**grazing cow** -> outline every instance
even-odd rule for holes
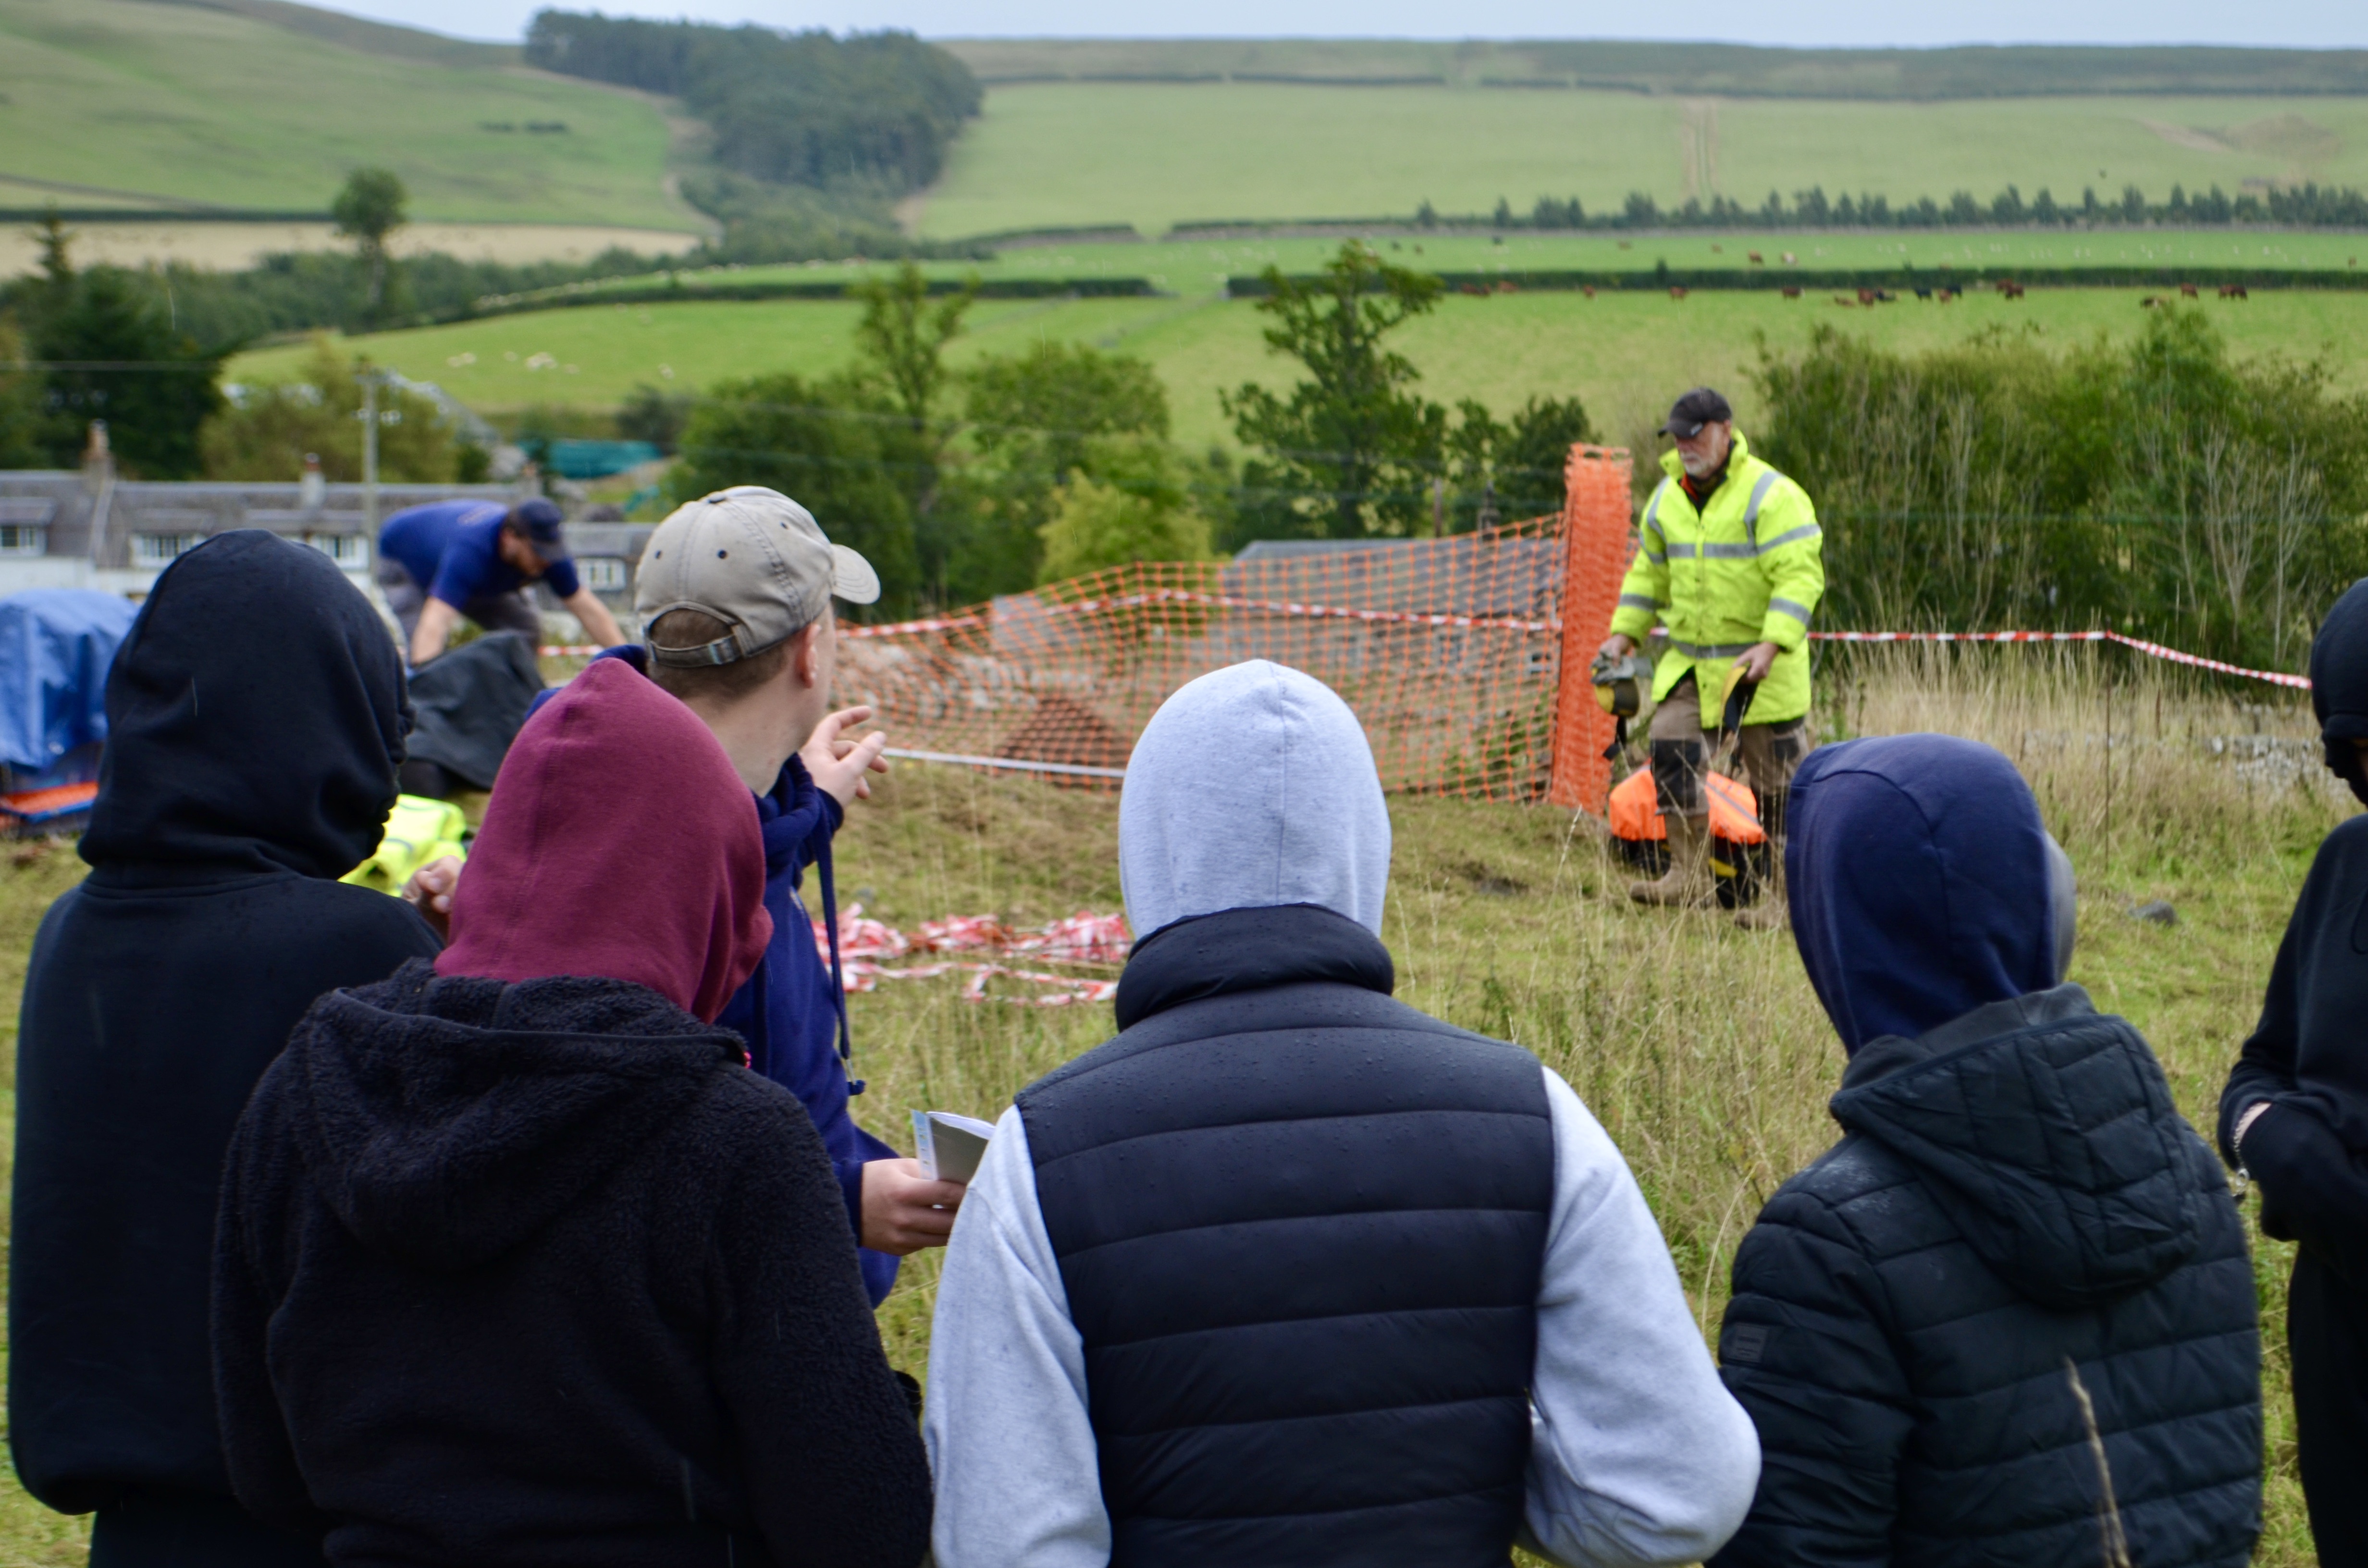
[[[1595,286],[1583,286],[1583,293],[1586,298],[1591,300],[1596,297],[1597,291]]]
[[[2220,286],[2217,291],[2220,298],[2224,300],[2248,300],[2248,295],[2246,286],[2239,284],[2225,284]]]
[[[2189,299],[2200,299],[2200,292],[2197,285],[2191,282],[2183,282],[2179,286],[2180,296]]]
[[[1782,288],[1780,291],[1782,298],[1789,300],[1798,300],[1802,295],[1803,290],[1798,286],[1786,286]]]
[[[1496,286],[1496,292],[1502,294],[1510,294],[1518,291],[1518,285],[1509,279],[1500,279]]]
[[[2009,300],[2021,300],[2025,295],[2025,288],[2021,284],[2009,280],[2001,280],[1996,287],[2003,298]]]
[[[1917,298],[1920,301],[1929,302],[1933,298],[1933,290],[1930,288],[1917,288],[1914,291]]]
[[[1673,301],[1681,301],[1688,297],[1689,290],[1682,286],[1671,286],[1668,290],[1669,296]]]
[[[1487,286],[1470,283],[1465,283],[1460,286],[1460,291],[1467,295],[1485,297],[1493,292]]]
[[[1870,288],[1860,288],[1857,291],[1857,303],[1862,306],[1872,306],[1877,302],[1878,291]]]
[[[1764,265],[1764,260],[1761,253],[1755,251],[1748,252],[1748,261],[1749,265]]]
[[[1834,297],[1834,302],[1839,306],[1849,308],[1856,308],[1862,302],[1851,297],[1839,294]]]

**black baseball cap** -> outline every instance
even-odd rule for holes
[[[535,498],[522,502],[512,507],[507,517],[506,523],[536,546],[539,553],[548,558],[564,558],[567,553],[562,527],[564,518],[558,506],[547,499]]]
[[[1666,432],[1681,439],[1692,438],[1708,423],[1730,421],[1734,417],[1731,406],[1720,393],[1707,387],[1698,387],[1688,392],[1677,400],[1664,426]]]

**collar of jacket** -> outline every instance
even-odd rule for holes
[[[1387,994],[1395,989],[1395,970],[1390,955],[1377,937],[1357,922],[1320,905],[1297,904],[1240,908],[1176,921],[1137,942],[1119,982],[1115,1017],[1121,1029],[1187,1002],[1314,981],[1347,984]]]
[[[1721,483],[1739,472],[1751,457],[1749,443],[1742,431],[1738,430],[1734,433],[1726,460],[1716,476]],[[1691,503],[1693,499],[1690,492],[1686,491],[1682,459],[1674,447],[1660,456],[1660,466]],[[1714,485],[1705,493],[1704,501],[1715,494],[1718,486]]]
[[[1902,1070],[1938,1059],[1951,1051],[2025,1029],[2035,1028],[2094,1014],[2093,1002],[2081,985],[2066,983],[2052,988],[1984,1005],[1914,1039],[1885,1035],[1870,1040],[1849,1061],[1840,1085],[1843,1090],[1862,1087]]]

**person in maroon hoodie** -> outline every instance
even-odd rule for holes
[[[230,1148],[217,1239],[214,1345],[224,1450],[236,1495],[256,1516],[320,1540],[332,1564],[913,1568],[928,1545],[930,1478],[908,1403],[882,1354],[837,1182],[811,1120],[790,1093],[748,1070],[741,1040],[711,1021],[760,960],[769,935],[757,814],[721,746],[690,712],[630,668],[596,664],[528,723],[503,766],[440,957],[318,1001],[256,1090]]]

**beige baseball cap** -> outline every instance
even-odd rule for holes
[[[677,509],[658,526],[645,545],[637,574],[634,609],[652,659],[660,665],[692,667],[729,664],[762,652],[819,618],[831,595],[856,604],[875,603],[882,590],[874,568],[854,550],[830,542],[808,509],[791,498],[768,488],[745,484],[712,493]],[[670,610],[698,609],[732,628],[731,636],[694,647],[662,647],[649,642],[649,626]]]

